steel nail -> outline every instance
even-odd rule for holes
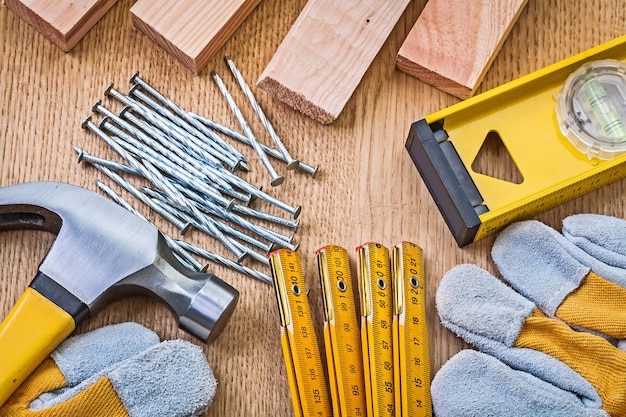
[[[137,160],[101,129],[93,123],[91,117],[88,117],[82,122],[81,127],[89,130],[93,132],[114,150],[124,159],[128,162],[130,166],[138,171],[143,177],[149,178],[150,174],[141,163]]]
[[[190,115],[207,126],[224,134],[249,146],[253,146],[249,138],[245,136],[205,117],[189,111]],[[281,152],[264,144],[260,143],[261,146],[268,155],[280,160],[283,162],[288,162]],[[299,161],[297,168],[310,174],[314,179],[319,171],[319,166],[313,167],[301,161]]]
[[[230,203],[220,195],[220,191],[246,202],[250,202],[250,197],[236,191],[224,180],[220,177],[212,178],[207,177],[204,173],[196,169],[192,164],[188,166],[188,171],[181,168],[186,165],[184,161],[174,155],[170,155],[174,161],[161,155],[167,151],[155,143],[151,143],[151,147],[145,145],[114,126],[107,125],[103,128],[110,130],[113,134],[117,134],[122,140],[118,142],[122,147],[143,159],[148,160],[162,170],[166,172],[176,181],[182,182],[191,187],[197,189],[206,194],[210,194],[217,199],[222,199],[225,206]],[[214,189],[209,185],[214,183],[217,189]],[[158,150],[153,150],[155,146]]]
[[[170,155],[174,155],[178,158],[183,159],[189,164],[198,170],[202,171],[208,168],[213,174],[217,168],[223,168],[221,162],[212,157],[208,158],[197,157],[197,153],[184,148],[178,142],[173,140],[160,130],[147,122],[134,115],[131,107],[125,107],[120,113],[119,121],[114,119],[115,123],[119,126],[128,131],[145,143],[149,145],[166,157],[170,159]]]
[[[298,166],[299,162],[298,160],[293,158],[289,153],[281,139],[276,132],[272,124],[268,119],[251,89],[245,80],[242,74],[236,66],[233,60],[229,57],[225,57],[225,61],[231,72],[239,84],[244,94],[248,99],[251,105],[258,116],[269,135],[285,158],[287,164],[286,167],[290,171]]]
[[[214,183],[219,190],[230,196],[249,204],[251,197],[238,192],[232,187],[230,182],[226,181],[225,175],[234,175],[233,173],[223,168],[221,164],[218,166],[208,161],[201,161],[191,156],[181,148],[164,139],[157,142],[148,138],[142,141],[146,143],[160,154],[164,155],[168,159],[172,161],[177,168],[184,166],[189,166],[188,170],[200,179],[205,178],[209,183]],[[142,122],[129,111],[122,115],[131,122],[139,126]],[[151,129],[147,126],[141,129]],[[158,135],[155,131],[151,135]]]
[[[221,78],[216,72],[212,72],[212,76],[225,99],[238,120],[242,128],[250,140],[255,151],[268,171],[272,179],[271,184],[273,186],[278,186],[284,182],[284,178],[277,173],[257,139],[254,135],[251,129],[227,88]]]
[[[218,151],[182,129],[132,98],[121,93],[113,88],[112,83],[105,91],[106,94],[112,97],[136,111],[150,123],[162,131],[168,136],[184,144],[185,147],[191,149],[201,157],[204,158],[209,154],[213,158],[226,164],[230,169],[234,170],[240,161],[228,157],[230,156]]]
[[[238,239],[257,247],[268,253],[271,249],[273,245],[261,241],[236,229],[230,226],[223,222],[216,221],[216,226],[226,233]]]
[[[314,167],[304,163],[301,161],[299,161],[298,168],[308,173],[314,178],[317,176],[319,169],[319,165],[318,165]]]
[[[298,220],[294,221],[277,216],[258,210],[253,209],[239,205],[233,205],[233,211],[241,213],[258,219],[267,221],[284,226],[291,228],[295,233],[299,226],[300,221]]]
[[[246,229],[251,231],[277,245],[288,248],[292,250],[297,250],[297,246],[285,241],[284,236],[278,235],[274,232],[266,228],[251,222],[232,212],[226,212],[223,208],[215,206],[207,206],[207,210],[212,214],[233,222]]]
[[[224,220],[230,221],[245,229],[250,231],[260,236],[281,247],[285,247],[296,251],[299,245],[294,245],[289,242],[289,238],[282,235],[269,229],[251,222],[234,213],[229,212],[222,207],[215,204],[210,201],[201,201],[193,200],[199,209]],[[166,198],[168,197],[161,194],[154,196],[159,199]],[[186,191],[180,190],[184,193]]]
[[[189,222],[184,222],[177,217],[172,216],[169,212],[165,212],[159,207],[153,204],[151,200],[144,195],[135,187],[115,172],[103,166],[93,165],[99,170],[117,184],[126,190],[132,195],[154,210],[181,230],[181,235],[187,232],[190,226]]]
[[[250,200],[250,197],[237,192],[222,177],[217,170],[210,165],[204,165],[170,142],[165,139],[158,142],[117,116],[109,117],[110,112],[97,103],[93,109],[107,115],[100,124],[103,129],[117,136],[139,148],[147,150],[142,156],[150,159],[154,162],[157,161],[161,164],[166,164],[171,167],[184,174],[188,174],[188,172],[181,169],[181,167],[187,165],[189,170],[200,179],[205,178],[208,182],[216,183],[219,189],[233,197],[238,198],[248,204]],[[139,143],[131,134],[140,139],[154,151],[150,151]],[[113,124],[108,121],[113,120],[115,124],[126,130],[129,134],[123,131]],[[136,118],[130,114],[125,115],[132,121]],[[164,146],[163,143],[169,144],[169,147]],[[173,160],[173,164],[168,162]]]
[[[251,184],[237,176],[233,176],[224,178],[228,181],[230,178],[230,180],[234,181],[234,185],[249,193],[253,196],[273,205],[293,215],[293,219],[297,219],[301,212],[302,208],[301,206],[294,207],[264,192],[260,189],[255,187]]]
[[[209,147],[219,154],[223,154],[225,158],[234,161],[243,160],[237,155],[225,149],[216,141],[204,134],[194,127],[187,123],[178,116],[139,90],[139,85],[134,85],[129,92],[129,96],[154,114],[163,119],[162,122],[167,124],[179,134],[186,136],[190,135],[195,138],[189,140],[200,140],[203,148],[205,146]],[[220,139],[217,135],[214,135]]]
[[[260,272],[222,257],[218,255],[183,241],[177,242],[185,249],[190,252],[209,260],[250,276],[260,280],[268,284],[273,284],[271,277]]]
[[[218,221],[214,221],[214,224],[223,231],[237,238],[253,245],[268,252],[271,249],[271,245],[262,242],[233,228],[226,224]],[[143,193],[152,198],[159,200],[166,198],[159,192],[148,187],[143,186],[141,189]],[[198,201],[194,199],[195,202],[200,210],[206,211],[207,204],[205,199]],[[184,192],[183,192],[186,196],[189,194]]]
[[[73,150],[78,154],[78,163],[84,161],[92,165],[97,165],[104,166],[110,169],[117,171],[131,174],[136,175],[142,175],[135,169],[127,165],[113,161],[97,157],[88,153],[81,148],[77,146],[72,146]]]
[[[246,157],[213,132],[189,115],[177,105],[139,77],[138,71],[131,77],[130,82],[136,85],[129,92],[129,96],[134,97],[143,102],[163,116],[178,124],[190,133],[195,135],[201,139],[208,139],[218,146],[222,151],[230,153],[234,158],[246,162]],[[144,89],[156,99],[156,101],[147,96],[136,89],[138,86]]]
[[[152,199],[153,203],[162,208],[163,210],[168,211],[173,215],[180,216],[187,221],[188,221],[196,228],[203,231],[216,239],[230,250],[236,257],[238,262],[242,262],[247,255],[246,251],[242,250],[238,244],[219,230],[215,224],[215,220],[201,213],[195,205],[191,204],[192,208],[191,212],[187,213],[173,206],[172,202],[166,194],[167,200],[160,198]]]

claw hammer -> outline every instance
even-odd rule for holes
[[[110,301],[124,296],[140,294],[155,296],[167,304],[176,317],[180,328],[206,342],[212,340],[223,328],[234,309],[239,295],[237,290],[213,275],[189,270],[177,260],[167,246],[163,236],[156,227],[96,193],[77,186],[56,182],[31,182],[0,188],[0,230],[27,229],[45,230],[58,235],[38,269],[37,274],[0,326],[0,404],[1,406],[25,379],[75,328],[79,323],[95,313]]]

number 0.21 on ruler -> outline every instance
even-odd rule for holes
[[[361,332],[367,400],[368,416],[380,417],[385,416],[390,417],[394,416],[394,378],[392,341],[393,299],[389,252],[387,248],[377,243],[369,242],[357,247],[359,268],[358,273],[362,321]]]
[[[429,343],[425,309],[424,274],[423,252],[419,246],[409,242],[401,242],[393,248],[392,257],[392,271],[394,278],[394,302],[393,343],[395,362],[394,374],[396,393],[396,417],[428,417],[432,416],[430,389],[430,376]]]

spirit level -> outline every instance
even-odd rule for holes
[[[368,415],[373,417],[394,416],[394,410],[395,396],[394,392],[393,343],[392,327],[393,317],[393,299],[389,252],[387,248],[377,243],[370,242],[357,247],[358,254],[359,272],[358,276],[361,306],[361,334],[363,354],[366,395],[366,402],[368,410]]]
[[[610,159],[604,159],[599,149],[587,148],[586,155],[562,133],[557,119],[556,104],[568,77],[585,64],[593,61],[612,60],[626,62],[626,39],[625,35],[430,115],[412,124],[405,146],[459,246],[463,246],[493,234],[514,221],[526,219],[626,176],[626,154],[616,154]],[[522,176],[520,184],[476,172],[472,166],[487,137],[494,134],[498,136]],[[603,92],[592,84],[582,91],[580,97],[596,106],[593,111],[598,112],[598,98],[603,98]],[[608,125],[617,121],[613,109],[624,109],[625,103],[621,103],[619,97],[611,110],[598,118],[600,124]],[[606,130],[608,136],[621,134],[623,128],[619,124]],[[618,91],[615,96],[625,95]]]
[[[317,338],[313,324],[310,307],[307,296],[307,289],[299,253],[286,249],[281,249],[270,254],[269,258],[277,299],[281,325],[281,341],[290,387],[295,417],[332,417],[331,400],[322,362]]]
[[[425,291],[423,252],[419,246],[409,242],[401,242],[394,247],[392,253],[392,266],[394,298],[393,347],[395,361],[394,366],[395,393],[396,403],[396,417],[432,417],[432,411],[430,389],[430,368],[428,332],[426,320],[425,301]]]
[[[363,358],[361,346],[361,334],[359,326],[358,313],[355,304],[353,282],[350,266],[348,251],[338,246],[330,245],[321,248],[316,252],[321,286],[324,302],[325,321],[324,330],[324,336],[331,394],[334,413],[334,417],[366,417],[366,395],[363,368]]]

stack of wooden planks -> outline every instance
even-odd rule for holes
[[[339,2],[331,0],[309,0],[258,80],[257,85],[288,105],[323,124],[332,123],[339,115],[407,6],[410,0],[381,1],[377,0],[354,0]],[[453,5],[447,0],[429,0],[397,54],[397,68],[459,98],[467,98],[474,94],[494,58],[528,0],[458,0]],[[152,0],[138,0],[130,10],[134,25],[195,73],[199,73],[261,0],[235,0],[226,2],[218,0],[161,0],[157,8]],[[60,0],[53,3],[34,0],[4,0],[8,7],[65,51],[69,51],[117,0]]]

